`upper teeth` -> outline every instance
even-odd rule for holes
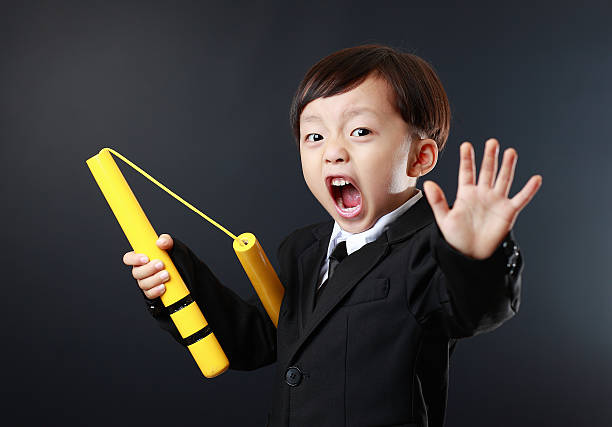
[[[349,184],[349,182],[342,178],[333,178],[331,182],[332,185],[335,186],[343,186],[347,184]]]

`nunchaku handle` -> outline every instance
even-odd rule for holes
[[[189,291],[167,252],[158,248],[155,243],[158,237],[156,233],[120,170],[108,150],[103,150],[86,161],[89,168],[134,251],[145,254],[151,259],[160,259],[169,273],[169,280],[165,283],[166,291],[161,297],[162,303],[170,309],[170,316],[180,334],[186,341],[190,352],[204,376],[212,378],[226,371],[230,365],[226,356],[195,301],[191,297]]]
[[[234,240],[233,244],[233,248],[243,268],[254,288],[268,315],[277,328],[278,325],[279,312],[284,293],[284,288],[261,246],[255,236],[251,233],[243,233]]]

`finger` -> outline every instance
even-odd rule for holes
[[[542,184],[542,177],[539,175],[532,176],[519,193],[518,193],[510,200],[515,209],[517,213],[521,211],[530,201],[539,189]]]
[[[123,262],[127,265],[133,266],[136,265],[141,265],[145,264],[149,262],[149,260],[147,256],[143,254],[136,253],[133,251],[124,254],[123,258]]]
[[[169,280],[168,272],[165,269],[152,276],[142,279],[138,281],[138,285],[143,291],[147,291],[152,289]]]
[[[504,152],[501,169],[495,183],[494,191],[505,198],[508,196],[512,183],[518,156],[517,152],[512,148],[507,148]]]
[[[144,291],[145,296],[150,299],[153,299],[158,297],[165,293],[165,286],[162,284],[158,286],[151,289],[147,291]]]
[[[169,234],[161,234],[156,242],[156,244],[160,249],[167,250],[171,249],[173,246],[173,240]]]
[[[499,146],[498,141],[494,138],[489,138],[486,143],[479,177],[478,182],[478,186],[491,187],[493,184],[497,169]]]
[[[154,260],[144,265],[136,267],[134,267],[132,271],[132,275],[135,279],[140,280],[151,276],[162,270],[163,270],[164,266],[162,260]]]
[[[424,184],[424,191],[427,199],[431,207],[434,214],[436,220],[438,224],[445,218],[449,211],[449,208],[443,191],[437,184],[432,181],[426,181]]]
[[[475,168],[474,151],[471,143],[467,142],[462,143],[460,147],[460,161],[458,181],[459,186],[464,185],[475,185]]]

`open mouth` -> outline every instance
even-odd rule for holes
[[[349,218],[355,217],[361,212],[362,204],[361,192],[359,190],[349,178],[341,176],[327,177],[327,182],[329,190],[338,212],[342,217]]]

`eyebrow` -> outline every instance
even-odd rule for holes
[[[366,107],[362,107],[358,108],[354,108],[346,110],[343,114],[343,117],[346,119],[359,115],[366,114],[371,114],[376,116],[377,117],[379,116],[377,112],[374,110],[370,108]]]
[[[322,119],[318,116],[316,115],[310,115],[303,117],[300,121],[301,123],[310,122],[320,122],[321,120]]]
[[[352,108],[345,111],[342,115],[345,120],[359,115],[366,114],[372,114],[378,118],[379,114],[374,110],[370,108],[366,107],[362,107],[360,108]],[[320,122],[323,120],[319,116],[315,115],[309,115],[302,118],[301,122]]]

